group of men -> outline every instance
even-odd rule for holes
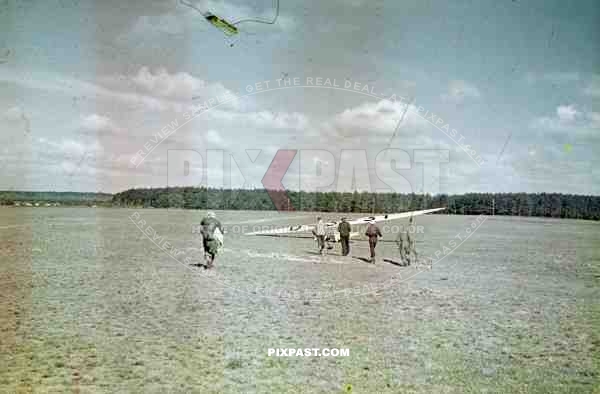
[[[321,217],[318,217],[316,226],[313,234],[317,240],[320,254],[324,254],[325,243],[335,242],[335,237],[331,234],[327,234],[325,225]],[[347,221],[345,217],[343,217],[337,228],[340,236],[340,242],[343,256],[349,255],[350,251],[350,236],[352,232],[352,227]],[[375,264],[375,250],[378,238],[383,236],[380,230],[376,225],[374,221],[371,221],[368,226],[365,235],[369,238],[370,256],[370,262]]]
[[[313,234],[316,239],[318,243],[319,251],[320,254],[324,254],[325,243],[335,242],[335,238],[332,233],[327,233],[325,225],[321,217],[317,217],[317,223],[314,231],[313,229]],[[349,241],[351,230],[351,226],[346,220],[346,218],[342,218],[340,223],[337,229],[340,235],[340,242],[342,246],[342,255],[347,256],[350,250],[349,247]],[[332,248],[331,246],[328,246],[328,250]]]
[[[206,268],[209,269],[213,267],[214,261],[217,254],[223,247],[223,235],[224,233],[222,225],[213,212],[208,212],[206,216],[201,222],[201,231],[206,262]],[[317,240],[320,254],[324,254],[325,244],[336,241],[334,235],[327,232],[327,228],[321,217],[318,217],[316,226],[313,234]],[[339,233],[342,252],[342,256],[348,256],[350,252],[350,238],[352,231],[352,227],[344,216],[336,229]],[[370,253],[370,262],[375,264],[375,250],[379,237],[382,237],[382,232],[372,219],[367,227],[365,234],[368,238]],[[402,236],[397,240],[402,259],[410,265],[412,260],[416,260],[416,252],[414,249],[414,240],[410,238],[407,233],[405,240]],[[409,222],[412,226],[412,217]],[[329,249],[334,248],[329,245]]]

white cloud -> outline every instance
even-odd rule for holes
[[[567,106],[558,106],[556,110],[556,112],[560,121],[565,122],[570,122],[575,120],[576,115],[580,114],[579,113],[574,107],[573,105],[569,105]]]
[[[102,146],[96,140],[81,140],[77,141],[69,138],[64,138],[59,141],[51,140],[45,138],[41,138],[37,140],[35,148],[46,160],[54,161],[58,160],[63,161],[69,161],[74,163],[80,165],[85,161],[89,161],[91,158],[102,159],[105,152]]]
[[[194,77],[187,73],[181,72],[173,74],[169,74],[165,69],[158,69],[154,74],[145,66],[138,71],[138,73],[130,79],[135,85],[151,95],[166,97],[170,98],[191,100],[193,93],[206,87],[205,81]],[[220,88],[224,90],[221,84],[212,88],[215,91]]]
[[[323,126],[323,130],[328,133],[338,137],[352,137],[373,135],[376,133],[381,136],[387,136],[391,137],[398,123],[406,109],[406,104],[399,101],[381,100],[377,102],[366,102],[356,107],[348,109],[334,116],[332,120],[327,122]],[[421,116],[417,115],[417,107],[410,105],[403,120],[403,129],[415,133],[414,127],[424,126],[429,125]]]
[[[23,120],[24,116],[25,116],[23,111],[20,107],[16,106],[10,108],[4,112],[2,118],[9,121],[18,121]]]
[[[66,156],[79,156],[83,155],[86,151],[86,147],[82,144],[76,141],[72,140],[63,140],[61,144],[60,143],[59,148]]]
[[[232,98],[236,95],[220,83],[210,83],[206,81],[195,77],[188,73],[184,72],[170,73],[164,68],[159,68],[153,71],[143,65],[135,75],[131,76],[123,76],[119,79],[129,84],[132,90],[145,96],[155,99],[164,104],[177,112],[183,112],[187,110],[193,112],[201,105],[205,104],[210,101],[219,102],[226,102],[226,106],[230,108],[238,109],[242,108],[240,101]],[[108,83],[114,84],[114,80]],[[162,107],[163,110],[168,108]]]
[[[302,130],[308,127],[309,122],[307,117],[304,115],[296,112],[290,113],[275,113],[268,111],[262,111],[258,112],[253,112],[248,114],[247,119],[255,125],[259,127],[269,127],[283,129],[289,129]]]
[[[210,130],[208,130],[208,131],[205,138],[207,142],[211,145],[219,146],[223,146],[224,141],[223,140],[218,132],[212,129]]]
[[[478,88],[474,85],[463,80],[453,80],[449,82],[448,88],[448,92],[441,95],[441,98],[446,101],[451,101],[461,103],[466,99],[471,98],[480,98],[481,94]]]
[[[130,106],[143,106],[149,109],[162,110],[169,108],[171,104],[163,100],[133,92],[127,92],[121,91],[123,82],[117,78],[100,78],[93,82],[86,81],[66,75],[53,73],[43,72],[26,73],[22,72],[3,73],[0,68],[0,81],[5,81],[14,83],[27,88],[45,91],[62,93],[69,96],[78,97],[82,96],[95,97],[96,100],[103,99],[120,102]],[[113,87],[106,87],[101,84],[108,81],[113,81]]]
[[[108,130],[113,129],[114,126],[111,121],[108,117],[96,114],[92,114],[82,118],[82,127],[87,130],[93,131],[97,131]]]
[[[538,130],[543,136],[563,141],[571,138],[575,139],[578,143],[595,143],[600,140],[600,133],[596,132],[600,125],[600,114],[595,112],[577,111],[573,105],[567,106],[559,106],[556,110],[556,116],[552,117],[544,116],[533,119],[530,124],[530,128]]]
[[[559,106],[555,109],[556,114],[554,117],[544,116],[533,119],[530,125],[531,128],[542,129],[553,131],[565,131],[572,127],[572,123],[576,118],[579,113],[572,104],[567,106]]]
[[[545,192],[561,190],[565,192],[579,194],[597,194],[597,176],[592,172],[597,163],[589,160],[581,160],[568,156],[559,159],[547,146],[538,145],[529,149],[529,154],[515,152],[509,160],[513,175],[512,179],[525,183],[531,192]]]
[[[58,92],[75,97],[82,96],[93,97],[97,100],[105,99],[112,102],[117,101],[126,105],[131,109],[141,107],[147,110],[158,111],[173,110],[177,112],[182,112],[191,107],[192,96],[197,97],[201,101],[224,96],[231,93],[221,83],[209,83],[183,72],[170,74],[162,68],[153,74],[147,67],[142,67],[135,75],[107,76],[101,76],[91,82],[72,77],[68,75],[43,72],[28,73],[20,72],[5,73],[0,68],[0,80],[15,83],[28,88],[46,91]],[[228,105],[235,107],[237,100]]]
[[[3,132],[0,138],[13,137],[18,136],[22,137],[23,135],[27,136],[30,135],[30,122],[28,117],[22,108],[18,106],[13,106],[2,113],[0,111],[0,121],[7,122],[8,126]]]
[[[243,112],[227,111],[216,109],[208,112],[207,115],[210,119],[225,121],[229,123],[236,123],[241,126],[246,127],[250,127],[276,129],[289,129],[301,131],[306,131],[310,126],[310,121],[308,117],[303,114],[296,112],[277,112],[265,111]]]
[[[69,161],[63,161],[60,165],[61,172],[68,174],[71,174],[75,172],[78,168],[76,164],[76,163]]]

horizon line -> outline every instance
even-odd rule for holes
[[[201,186],[161,186],[159,187],[133,187],[117,192],[91,191],[65,191],[43,190],[0,190],[0,193],[65,193],[107,195],[115,195],[133,190],[140,190],[188,188],[228,191],[269,191],[282,192],[305,193],[326,193],[351,194],[355,193],[380,194],[418,195],[441,196],[451,196],[471,194],[554,194],[589,197],[600,197],[600,195],[590,194],[578,194],[552,191],[530,192],[525,192],[521,191],[517,192],[479,192],[469,191],[457,193],[434,193],[436,194],[415,192],[407,193],[403,193],[390,191],[314,191],[285,189],[249,188],[224,188]]]

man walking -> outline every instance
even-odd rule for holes
[[[342,256],[346,256],[350,253],[349,245],[349,241],[351,230],[351,225],[347,222],[345,217],[341,219],[341,223],[338,226],[338,231],[340,235],[340,241],[342,249]]]
[[[410,232],[413,228],[413,217],[411,217],[409,221],[409,225],[407,230],[400,232],[397,241],[396,241],[400,251],[401,261],[402,259],[403,264],[410,266],[412,262],[416,263],[417,259],[417,253],[415,245],[415,240],[410,236]]]
[[[368,226],[365,234],[369,240],[371,263],[375,264],[375,250],[378,239],[378,237],[382,237],[382,234],[379,228],[376,226],[375,221],[372,220]]]
[[[321,217],[317,217],[317,222],[315,230],[313,231],[313,235],[314,235],[318,242],[319,252],[322,256],[325,245],[325,226],[323,222]]]
[[[205,255],[207,262],[206,268],[209,269],[213,267],[214,260],[218,252],[221,248],[223,244],[223,229],[220,221],[216,219],[216,215],[212,212],[208,212],[206,217],[201,220],[201,233],[203,237],[203,244]]]

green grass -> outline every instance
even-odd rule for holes
[[[0,392],[73,392],[78,386],[82,393],[144,392],[261,393],[346,393],[351,384],[353,393],[588,393],[598,389],[600,331],[599,236],[593,223],[566,221],[544,226],[544,222],[515,223],[505,218],[489,219],[477,234],[447,259],[449,263],[376,296],[372,295],[309,303],[281,301],[229,292],[177,265],[140,234],[127,219],[130,210],[60,210],[28,212],[33,229],[0,233],[0,283],[7,297],[0,297]],[[254,283],[262,285],[325,288],[325,282],[338,288],[386,278],[404,268],[381,264],[374,267],[352,260],[342,264],[315,264],[311,261],[264,257],[271,254],[305,257],[313,243],[230,236],[225,247],[230,248],[218,260],[216,269],[235,284]],[[198,219],[186,211],[141,211],[149,223],[178,247],[199,246],[189,228]],[[329,358],[282,358],[266,356],[268,347],[348,347],[351,357]],[[430,227],[423,249],[454,235],[465,217],[425,217],[419,222]],[[560,251],[575,246],[577,261],[553,261],[551,246]],[[256,218],[256,213],[234,212],[223,218],[223,222]],[[382,243],[381,256],[395,251]],[[578,242],[574,246],[562,241],[565,237]],[[356,242],[355,253],[366,251]],[[259,251],[258,257],[245,250]]]

